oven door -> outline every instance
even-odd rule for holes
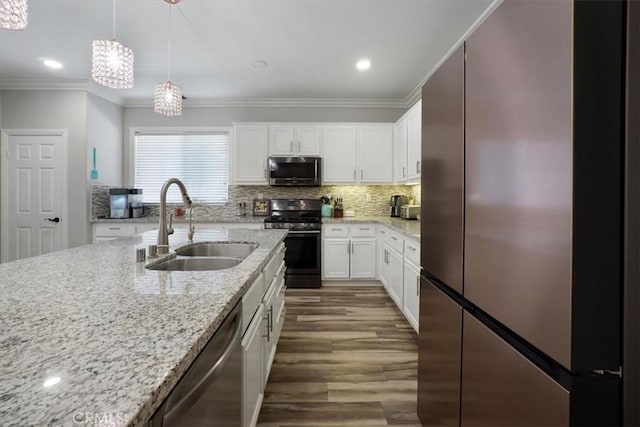
[[[321,271],[321,237],[320,230],[310,230],[308,231],[289,231],[285,241],[286,246],[285,259],[285,264],[287,268],[286,275],[320,275]]]

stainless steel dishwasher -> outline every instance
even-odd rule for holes
[[[164,402],[150,420],[150,427],[170,427],[174,426],[185,427],[213,426],[218,427],[240,427],[242,415],[241,407],[242,393],[241,314],[241,303],[238,303],[216,332]]]

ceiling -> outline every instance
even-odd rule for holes
[[[423,80],[484,13],[492,8],[494,0],[182,0],[173,10],[171,70],[171,80],[183,88],[184,95],[192,100],[241,99],[341,99],[407,103]],[[43,85],[64,82],[89,82],[90,90],[127,105],[151,103],[154,85],[167,80],[167,55],[169,6],[164,0],[121,0],[117,2],[116,39],[134,50],[135,58],[135,87],[128,90],[105,89],[91,82],[91,40],[111,38],[112,20],[112,0],[29,0],[29,26],[23,31],[0,30],[0,84],[5,88],[34,84]],[[51,70],[42,65],[41,58],[53,58],[65,64],[62,70]],[[355,61],[364,57],[371,59],[371,69],[364,72],[356,70]],[[264,60],[269,66],[261,70],[251,66],[255,60]]]

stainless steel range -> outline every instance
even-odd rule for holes
[[[270,203],[270,216],[265,221],[265,229],[288,229],[289,233],[285,241],[286,246],[285,259],[286,270],[285,283],[288,288],[320,288],[321,281],[321,201],[314,199],[273,199]]]

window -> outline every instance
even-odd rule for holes
[[[144,203],[159,203],[161,187],[166,180],[173,177],[180,179],[185,185],[192,200],[198,203],[223,204],[228,201],[229,132],[188,132],[184,133],[135,133],[135,187],[143,189]],[[167,203],[183,203],[178,186],[170,186],[167,196]]]

